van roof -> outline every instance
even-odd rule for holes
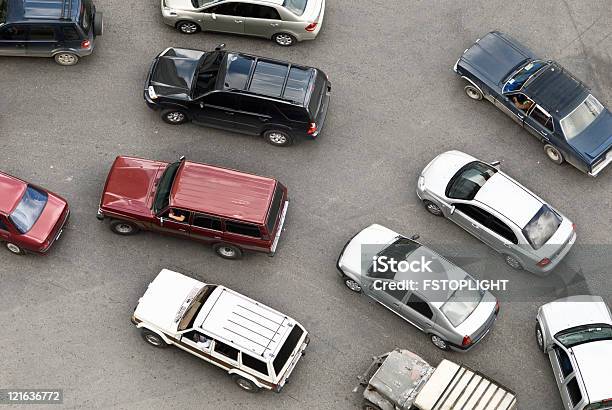
[[[188,161],[184,161],[179,169],[171,190],[170,205],[172,207],[194,210],[257,224],[265,223],[276,185],[276,180],[242,172]]]
[[[194,323],[194,327],[202,329],[204,333],[212,337],[232,344],[244,351],[260,357],[267,361],[273,360],[287,336],[296,324],[294,320],[264,305],[225,287],[218,286],[202,307]]]

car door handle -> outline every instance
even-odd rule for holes
[[[261,122],[268,122],[269,120],[269,118],[265,117],[258,117]]]
[[[476,229],[479,229],[479,226],[476,224],[473,223],[470,225]]]
[[[504,243],[504,246],[508,248],[511,248],[511,244],[509,243]]]
[[[188,232],[187,231],[186,229],[179,228],[178,231],[184,232]]]
[[[238,23],[243,23],[243,20],[234,20],[234,22],[240,24]]]
[[[225,114],[229,115],[233,115],[236,113],[229,111],[224,111]]]
[[[393,303],[393,306],[397,308],[401,307],[400,306],[399,303]]]
[[[270,26],[275,27],[277,27],[281,24],[277,23],[270,23]]]

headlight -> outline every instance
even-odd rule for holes
[[[148,94],[151,99],[157,99],[158,97],[158,96],[155,91],[153,86],[149,86],[148,89]]]

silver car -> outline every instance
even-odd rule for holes
[[[243,0],[239,1],[229,0],[161,0],[161,9],[164,22],[176,28],[184,34],[191,34],[201,31],[221,32],[254,36],[271,39],[279,45],[284,46],[291,46],[300,41],[316,39],[324,19],[325,0]]]
[[[417,194],[427,210],[433,215],[446,217],[504,256],[506,263],[516,269],[523,269],[541,275],[549,273],[563,258],[569,251],[576,239],[575,224],[543,200],[500,170],[499,162],[488,164],[460,151],[448,151],[437,156],[422,171],[417,184]]]
[[[439,255],[416,241],[417,237],[407,238],[385,227],[375,224],[361,231],[346,244],[339,257],[337,267],[345,284],[350,290],[367,295],[427,334],[435,346],[443,350],[468,351],[491,330],[499,311],[499,304],[494,296],[487,291],[476,289],[476,281],[464,271]],[[406,265],[420,266],[420,269],[388,271],[374,269],[374,258],[401,261]],[[470,284],[470,288],[451,290],[452,282],[457,284],[461,283]]]
[[[600,296],[573,296],[542,305],[537,313],[536,334],[537,344],[543,353],[548,355],[563,402],[564,410],[596,410],[612,409],[612,384],[610,377],[610,370],[612,366],[612,315],[609,308]]]

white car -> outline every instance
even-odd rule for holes
[[[287,381],[309,342],[308,333],[296,320],[223,286],[204,283],[176,272],[164,269],[157,276],[140,299],[132,317],[132,322],[141,330],[144,340],[156,347],[176,346],[227,371],[239,387],[250,392],[256,392],[263,389],[279,392]]]
[[[599,410],[612,409],[612,384],[611,380],[612,356],[612,315],[604,300],[598,296],[573,296],[542,305],[538,311],[536,327],[536,341],[541,351],[549,357],[565,410]]]
[[[422,201],[427,211],[436,216],[446,217],[504,256],[506,263],[515,269],[522,269],[541,275],[546,275],[560,262],[569,251],[576,240],[575,225],[572,221],[532,192],[500,170],[499,162],[488,164],[460,151],[448,151],[437,156],[422,171],[417,184],[417,195]]]

